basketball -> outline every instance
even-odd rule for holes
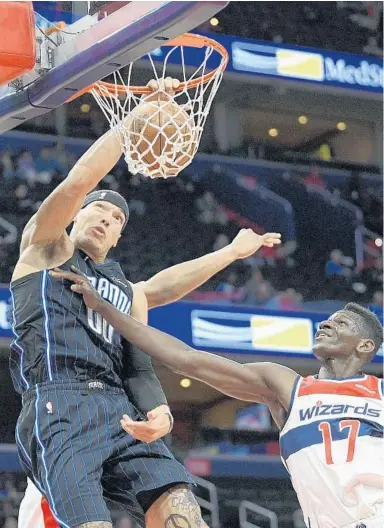
[[[139,159],[144,165],[152,178],[161,177],[176,176],[192,159],[197,149],[197,143],[194,139],[194,125],[193,118],[179,105],[171,100],[157,99],[151,101],[145,100],[139,103],[131,113],[130,129],[131,155],[133,160]]]

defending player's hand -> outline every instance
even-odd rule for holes
[[[148,421],[134,421],[128,416],[124,414],[121,424],[125,431],[136,439],[146,443],[150,443],[163,437],[171,431],[173,424],[173,419],[168,406],[166,405],[162,405],[147,413]]]
[[[260,249],[263,246],[272,247],[281,243],[281,233],[266,233],[263,235],[258,234],[251,229],[241,229],[230,245],[231,248],[235,253],[236,258],[242,259],[250,256]]]
[[[101,297],[91,283],[85,274],[78,270],[75,266],[71,266],[71,271],[66,271],[59,268],[50,271],[49,273],[52,278],[72,281],[71,290],[82,295],[85,303],[90,309],[97,311],[103,301]]]

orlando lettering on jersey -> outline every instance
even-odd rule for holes
[[[82,297],[73,292],[69,281],[53,279],[46,269],[11,282],[11,288],[13,303],[13,330],[15,338],[12,347],[10,360],[12,377],[16,390],[21,393],[39,383],[47,381],[73,381],[99,380],[107,385],[121,387],[120,375],[123,363],[123,352],[126,345],[119,334],[97,313],[87,308]],[[130,312],[134,291],[117,262],[107,261],[96,265],[82,250],[75,249],[73,256],[60,267],[69,270],[72,264],[87,276],[102,298],[109,302],[122,312],[126,314]]]
[[[299,409],[299,416],[301,422],[312,419],[314,417],[333,416],[346,414],[350,413],[362,416],[366,416],[378,418],[381,413],[381,409],[371,406],[367,403],[363,406],[358,406],[342,404],[326,404],[314,405],[305,409]]]
[[[98,279],[93,276],[88,276],[88,279],[98,292],[101,297],[108,301],[120,311],[125,314],[128,314],[130,310],[132,300],[116,285],[111,283],[110,281],[103,277]],[[112,326],[96,312],[89,308],[87,310],[89,326],[93,331],[104,338],[108,343],[112,343],[112,339],[114,330]],[[119,280],[120,283],[123,282]]]

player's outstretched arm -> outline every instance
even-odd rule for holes
[[[43,202],[34,216],[32,221],[33,225],[28,238],[29,244],[47,244],[60,240],[68,227],[82,207],[86,194],[90,192],[113,167],[121,156],[121,150],[118,138],[113,131],[109,131],[96,141],[83,156],[79,159],[66,178],[60,184]]]
[[[81,208],[86,195],[95,188],[105,175],[109,173],[119,159],[122,153],[120,139],[114,131],[110,130],[98,139],[76,163],[64,181],[46,198],[33,218],[33,227],[29,226],[28,236],[25,237],[26,246],[33,244],[47,244],[60,240],[65,234],[65,230],[71,223]],[[172,93],[176,81],[168,78],[166,84],[161,89],[166,92]],[[153,80],[147,85],[153,90],[154,94],[158,93],[158,82]],[[125,119],[129,122],[129,114]]]
[[[82,295],[87,306],[96,311],[114,327],[122,336],[141,350],[166,365],[175,372],[192,377],[206,383],[227,395],[243,400],[265,402],[278,400],[284,408],[288,408],[293,385],[297,375],[294,371],[278,364],[268,363],[241,364],[215,355],[193,349],[181,341],[156,329],[144,325],[129,316],[122,313],[109,303],[101,298],[85,276],[73,267],[73,272],[58,270],[51,273],[53,277],[69,280],[73,282],[71,289]]]
[[[148,301],[149,309],[174,302],[180,299],[204,283],[217,273],[225,268],[238,259],[243,259],[248,257],[257,251],[263,246],[271,247],[281,243],[281,237],[280,233],[267,233],[263,235],[259,235],[250,229],[242,229],[231,243],[224,248],[196,259],[173,266],[160,272],[143,284],[144,291]]]

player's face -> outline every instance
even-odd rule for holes
[[[106,201],[95,201],[80,211],[75,220],[76,228],[76,238],[82,245],[85,243],[92,246],[98,253],[105,254],[113,247],[115,247],[121,235],[121,231],[125,221],[125,216],[122,210],[118,207]]]
[[[362,338],[359,332],[357,319],[349,313],[343,311],[339,311],[329,317],[329,319],[320,323],[319,328],[315,336],[315,343],[313,348],[313,352],[316,357],[320,359],[326,359],[340,357],[349,357],[356,353],[364,340]]]

